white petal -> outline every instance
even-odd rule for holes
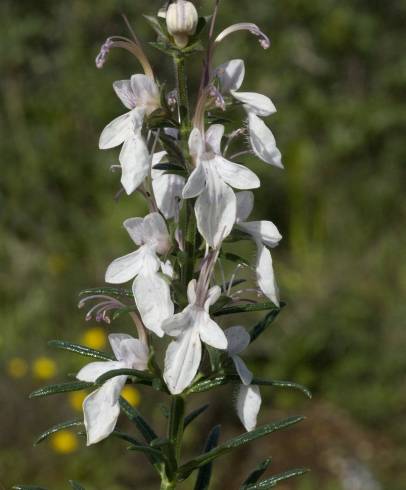
[[[252,112],[257,115],[263,117],[268,116],[276,112],[276,108],[270,98],[264,95],[256,93],[246,92],[236,92],[232,91],[232,95],[238,100],[243,103],[247,111]]]
[[[259,243],[258,244],[258,254],[257,258],[256,271],[258,284],[261,290],[275,305],[279,307],[279,293],[274,274],[273,267],[272,258],[270,252],[266,247]]]
[[[133,292],[136,304],[142,319],[146,327],[160,337],[162,337],[164,333],[161,327],[163,321],[172,316],[174,311],[174,306],[171,299],[170,288],[167,282],[158,274],[141,274],[136,277],[133,284]]]
[[[76,376],[77,380],[88,382],[95,382],[99,377],[108,372],[116,369],[120,369],[126,367],[123,363],[119,361],[101,361],[99,362],[93,362],[86,365],[80,370]]]
[[[241,385],[238,395],[237,400],[237,412],[240,419],[246,430],[250,431],[256,428],[257,418],[261,404],[261,398],[260,391],[258,386],[247,386]]]
[[[221,141],[224,134],[225,129],[223,125],[219,124],[212,124],[208,129],[206,133],[206,143],[211,149],[215,154],[221,154]]]
[[[126,108],[131,109],[135,108],[135,100],[133,92],[131,86],[130,80],[121,80],[113,83],[113,88],[117,95],[120,99],[123,104]]]
[[[205,187],[206,183],[206,175],[203,164],[199,164],[193,171],[189,177],[183,190],[182,194],[184,199],[193,198],[201,194]]]
[[[208,312],[209,311],[209,307],[213,305],[217,302],[221,295],[221,289],[220,287],[216,285],[209,289],[207,296],[207,298],[204,305],[204,309]]]
[[[131,368],[140,370],[144,370],[147,368],[148,358],[148,348],[144,343],[139,340],[134,338],[127,334],[110,334],[109,339],[112,349],[117,359],[123,362],[127,368]]]
[[[238,227],[249,234],[253,236],[256,240],[260,240],[263,244],[268,246],[272,248],[278,245],[278,244],[282,238],[282,236],[276,226],[272,222],[263,220],[261,221],[253,221],[240,223]]]
[[[244,222],[248,218],[251,213],[253,209],[254,203],[254,194],[249,191],[244,191],[236,193],[237,205],[237,223]]]
[[[121,144],[128,138],[131,133],[132,128],[131,111],[116,118],[107,125],[103,130],[100,137],[99,142],[99,149],[109,149],[117,146]]]
[[[169,249],[170,245],[170,239],[166,223],[164,219],[158,212],[148,214],[144,219],[143,226],[143,241],[159,253],[162,254],[166,253]]]
[[[217,323],[210,319],[208,313],[201,311],[197,319],[197,323],[199,326],[200,337],[203,342],[215,348],[223,350],[227,349],[227,339],[222,329],[218,325]]]
[[[167,152],[165,151],[161,151],[153,154],[152,159],[152,166],[159,164],[162,160],[167,154]],[[158,172],[160,172],[159,170]]]
[[[143,225],[144,219],[137,217],[135,218],[130,218],[124,221],[123,225],[136,245],[143,245],[143,240],[144,232]]]
[[[83,403],[84,418],[84,422],[87,434],[87,445],[94,444],[108,437],[115,428],[120,411],[118,400],[122,389],[126,381],[127,376],[118,376],[118,377],[108,380],[103,386],[86,397]]]
[[[188,305],[183,311],[172,316],[167,319],[163,322],[161,327],[165,334],[175,337],[182,335],[187,330],[195,325],[196,315],[197,313],[196,308],[192,305]]]
[[[227,62],[223,64],[216,68],[216,74],[220,81],[221,87],[221,93],[226,94],[233,90],[238,90],[241,86],[244,79],[245,73],[245,68],[244,61],[240,59],[235,59]]]
[[[200,130],[196,128],[195,128],[191,131],[188,142],[189,148],[190,153],[193,159],[196,160],[199,158],[202,153],[204,148],[204,144]]]
[[[150,167],[150,157],[148,148],[140,132],[138,131],[133,134],[125,141],[119,156],[122,172],[121,182],[127,194],[129,195],[141,185],[148,174]]]
[[[281,154],[276,145],[275,139],[271,131],[263,121],[253,113],[250,113],[248,117],[249,133],[251,146],[256,156],[267,163],[284,169],[281,158]]]
[[[199,336],[199,330],[195,328],[190,328],[180,336],[177,340],[170,343],[166,353],[165,359],[164,378],[169,389],[172,394],[180,394],[188,387],[193,380],[199,368],[201,357],[201,342]]]
[[[136,74],[131,77],[131,85],[134,95],[136,106],[145,108],[147,114],[149,114],[159,107],[160,103],[160,98],[158,86],[156,84],[151,78],[145,75],[141,74]]]
[[[250,170],[246,167],[242,165],[231,162],[219,156],[217,156],[215,160],[216,162],[216,168],[222,179],[228,184],[233,187],[237,189],[251,189],[260,187],[260,181],[256,174]]]
[[[247,386],[251,384],[253,378],[253,374],[252,373],[247,367],[244,361],[238,356],[233,356],[232,358],[237,372],[243,384]]]
[[[218,246],[221,241],[228,236],[232,229],[236,218],[236,198],[234,193],[230,187],[222,181],[216,171],[211,170],[207,174],[207,184],[205,189],[199,196],[195,204],[195,210],[198,230],[210,246],[214,248]]]
[[[228,342],[228,346],[227,350],[231,357],[232,356],[238,354],[245,350],[249,345],[251,340],[250,336],[244,327],[240,326],[235,326],[229,328],[225,330],[225,334],[227,338]]]
[[[182,197],[182,192],[185,185],[185,179],[181,176],[173,174],[164,174],[156,178],[153,178],[152,183],[153,190],[156,202],[159,209],[167,220],[178,216],[180,205],[180,201]]]
[[[170,278],[173,279],[175,274],[173,266],[169,259],[164,262],[160,261],[161,266],[161,270],[163,274],[164,274]]]
[[[119,284],[127,282],[133,278],[141,271],[144,266],[145,258],[145,247],[142,247],[136,251],[114,260],[108,267],[105,276],[105,282],[112,284]]]

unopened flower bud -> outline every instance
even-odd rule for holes
[[[198,14],[196,9],[192,2],[184,0],[176,0],[176,2],[169,5],[166,15],[166,20],[168,31],[174,38],[176,45],[180,48],[184,48],[188,44],[189,36],[195,34],[198,21]]]

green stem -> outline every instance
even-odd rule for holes
[[[168,426],[168,437],[170,441],[173,445],[175,452],[175,457],[177,462],[179,461],[182,442],[184,427],[185,404],[184,400],[182,396],[173,396]]]
[[[161,482],[160,490],[171,490],[176,489],[176,482],[174,481],[168,481],[170,480],[163,479]]]

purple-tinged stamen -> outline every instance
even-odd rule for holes
[[[209,96],[213,98],[215,103],[216,107],[220,108],[224,111],[226,110],[226,106],[225,101],[222,95],[218,89],[213,85],[212,84],[209,88]]]
[[[260,30],[258,26],[252,23],[237,23],[227,28],[220,33],[215,40],[214,44],[217,44],[224,40],[227,36],[234,32],[242,30],[246,30],[257,37],[262,48],[267,50],[270,46],[270,40],[268,36]]]

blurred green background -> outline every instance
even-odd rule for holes
[[[274,455],[274,472],[296,466],[311,466],[312,474],[280,486],[281,490],[403,490],[406,482],[406,354],[405,303],[406,287],[405,242],[405,109],[402,105],[406,79],[406,59],[403,54],[406,1],[356,0],[223,0],[218,27],[245,20],[259,24],[272,38],[272,48],[264,52],[248,34],[236,34],[215,52],[217,65],[232,57],[246,60],[247,74],[243,89],[267,93],[280,111],[268,120],[284,156],[285,172],[253,161],[251,167],[260,174],[263,185],[257,193],[256,215],[274,220],[285,237],[274,256],[282,297],[288,304],[262,343],[251,351],[249,362],[259,375],[302,382],[313,390],[314,400],[305,402],[301,395],[264,389],[260,423],[291,413],[308,415],[305,423],[242,450],[218,463],[215,489],[235,489],[258,460]],[[93,64],[100,45],[109,34],[127,34],[120,13],[125,11],[140,38],[153,41],[154,35],[144,23],[140,13],[154,14],[161,5],[159,1],[131,0],[2,0],[0,58],[1,75],[0,282],[1,319],[0,342],[0,488],[9,488],[16,483],[40,484],[52,490],[67,489],[67,479],[79,480],[89,490],[155,489],[159,486],[140,455],[127,454],[121,441],[108,441],[88,449],[72,432],[32,449],[34,437],[53,424],[79,415],[80,397],[57,396],[38,401],[27,400],[27,394],[36,387],[76,371],[81,361],[46,348],[48,339],[60,338],[102,347],[108,328],[86,321],[76,307],[79,290],[103,284],[104,271],[110,260],[129,251],[130,243],[120,221],[143,212],[141,200],[124,198],[117,204],[112,200],[118,188],[118,176],[108,171],[119,153],[97,151],[98,134],[107,122],[124,111],[110,84],[141,70],[128,53],[113,51],[105,68],[99,72]],[[209,428],[220,420],[223,426],[222,439],[242,432],[233,408],[233,395],[227,387],[214,393],[211,408],[187,435],[187,454],[193,454],[201,448]],[[141,389],[127,394],[160,428],[164,422],[155,395]],[[174,86],[170,62],[151,48],[148,52],[169,87]],[[131,327],[124,318],[111,326],[112,331],[126,331]],[[203,14],[210,13],[212,1],[199,2]],[[199,59],[189,66],[197,81]],[[249,316],[247,327],[258,319]]]

